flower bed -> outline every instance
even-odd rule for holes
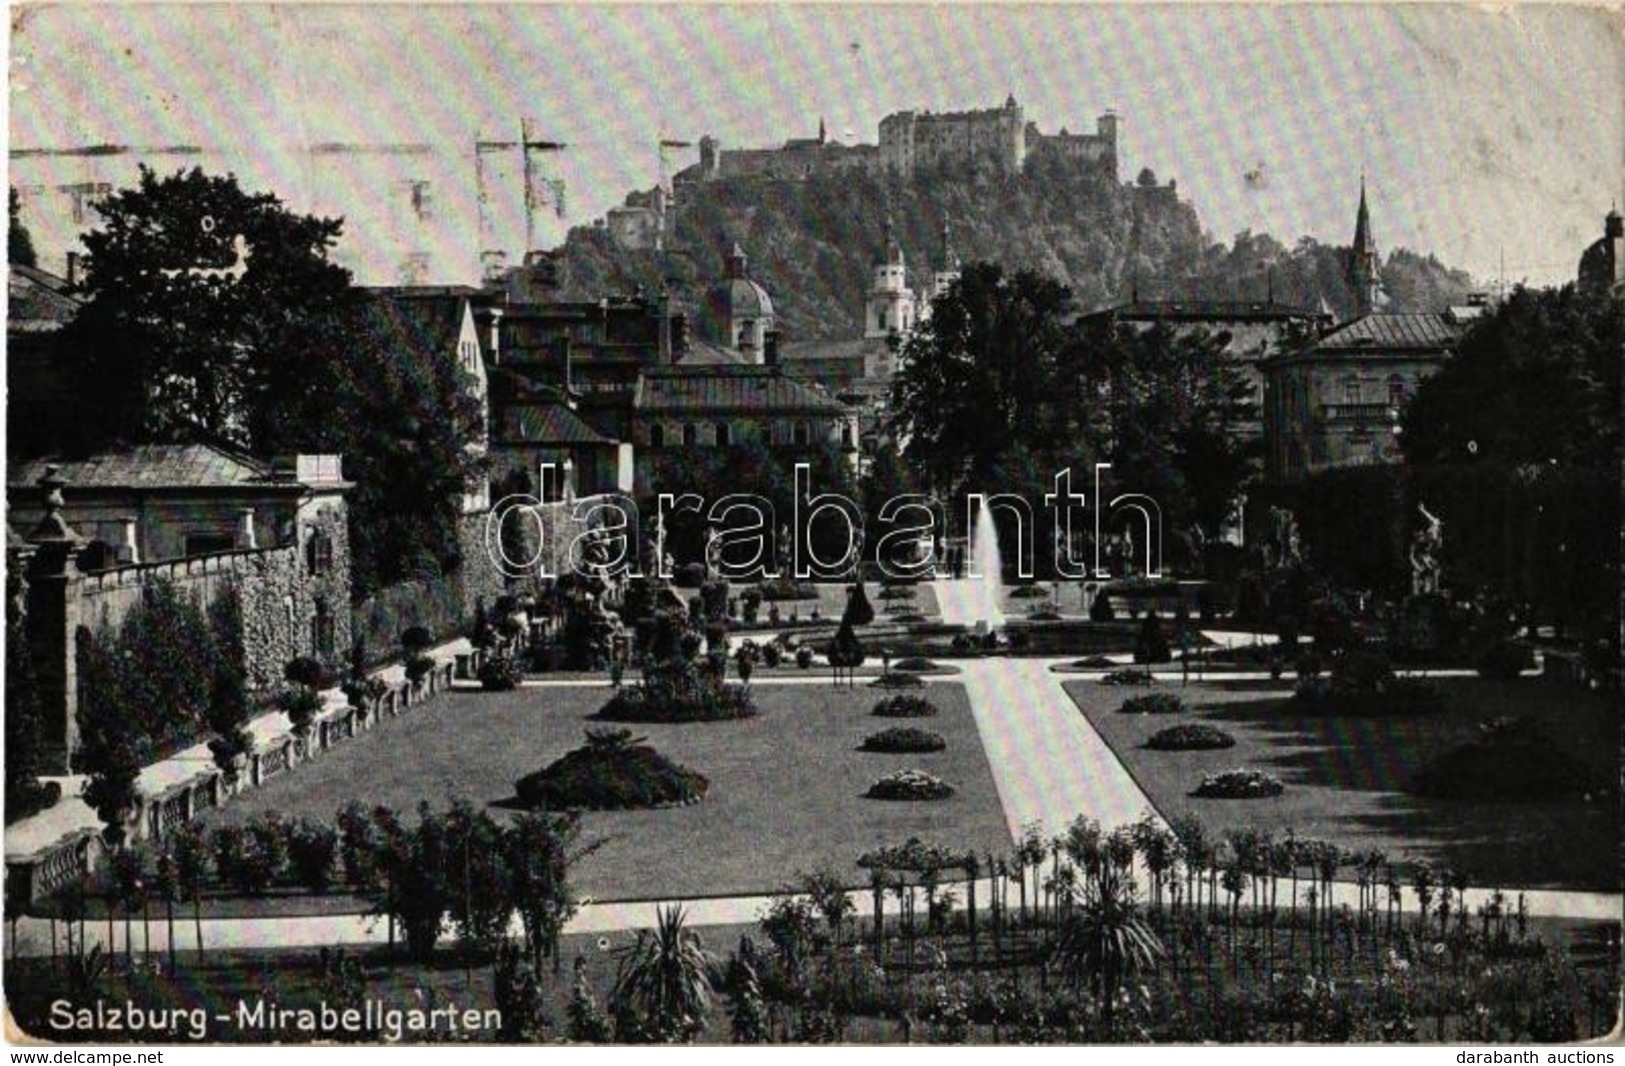
[[[520,779],[515,786],[520,801],[528,808],[550,810],[617,810],[661,807],[695,803],[707,792],[709,781],[702,775],[672,762],[625,729],[609,730],[588,730],[586,745],[568,753],[545,768]]]
[[[946,749],[946,741],[941,735],[930,731],[909,727],[893,727],[867,737],[860,748],[865,751],[889,753],[923,753],[940,751]]]
[[[870,687],[893,689],[918,688],[923,687],[924,681],[916,674],[904,671],[893,670],[883,674],[870,683]]]
[[[872,785],[866,794],[870,798],[884,800],[913,801],[946,799],[954,794],[953,786],[924,771],[913,769],[898,770],[878,780]]]
[[[918,673],[940,669],[940,665],[928,658],[920,656],[910,656],[899,659],[893,666],[897,670]]]
[[[1119,707],[1119,713],[1143,715],[1162,715],[1183,713],[1188,709],[1181,698],[1176,694],[1164,692],[1155,692],[1129,698]]]
[[[1238,768],[1206,776],[1192,795],[1202,798],[1239,799],[1259,799],[1282,795],[1285,786],[1274,776],[1259,770]]]
[[[1229,748],[1235,745],[1234,737],[1215,726],[1205,723],[1186,723],[1158,731],[1147,739],[1144,746],[1149,749],[1163,751],[1213,750]]]
[[[879,701],[872,710],[872,715],[881,717],[904,718],[934,717],[938,712],[938,707],[923,697],[908,695],[898,695]]]
[[[1011,591],[1010,595],[1011,599],[1031,599],[1046,598],[1050,596],[1050,591],[1042,585],[1034,584],[1020,586]]]
[[[1106,674],[1099,680],[1102,685],[1151,685],[1155,680],[1149,670],[1119,669]]]

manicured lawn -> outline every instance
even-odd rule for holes
[[[949,744],[944,752],[916,755],[873,754],[856,750],[866,736],[896,722],[872,717],[868,710],[885,693],[863,687],[851,690],[812,685],[756,685],[760,716],[739,722],[631,726],[659,751],[711,779],[708,798],[694,806],[654,811],[589,813],[584,819],[584,837],[608,842],[580,864],[576,880],[581,893],[601,900],[761,893],[778,888],[798,873],[831,864],[857,886],[868,880],[854,862],[864,850],[916,836],[964,849],[1003,851],[1012,843],[964,691],[955,683],[932,683],[925,691],[943,712],[927,724]],[[327,820],[350,799],[411,811],[423,799],[440,808],[459,795],[504,814],[515,780],[580,745],[608,691],[601,688],[525,688],[507,693],[456,692],[440,698],[210,814],[209,820],[242,822],[265,810]],[[876,778],[904,766],[924,769],[956,785],[958,793],[946,801],[919,803],[872,801],[862,795]]]
[[[1065,687],[1165,817],[1194,812],[1211,831],[1253,827],[1330,839],[1347,848],[1381,848],[1392,858],[1426,859],[1466,872],[1476,885],[1619,890],[1619,813],[1617,791],[1583,800],[1482,802],[1425,799],[1402,791],[1412,775],[1436,755],[1475,737],[1480,721],[1501,716],[1532,717],[1562,747],[1587,762],[1598,780],[1619,781],[1618,719],[1605,701],[1571,686],[1532,681],[1496,682],[1477,679],[1438,680],[1448,705],[1437,715],[1386,719],[1311,716],[1294,712],[1278,687],[1235,682],[1223,686],[1160,684],[1155,689],[1180,692],[1196,710],[1182,715],[1140,716],[1115,713],[1125,698],[1138,692],[1079,681]],[[1279,777],[1288,787],[1280,797],[1251,800],[1202,800],[1189,796],[1205,774],[1240,766],[1259,768]],[[1220,751],[1159,752],[1141,746],[1151,733],[1182,721],[1208,721],[1235,736],[1236,747]]]

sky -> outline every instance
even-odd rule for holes
[[[545,137],[568,144],[557,165],[568,189],[566,224],[583,224],[658,177],[657,141],[715,135],[725,147],[758,147],[815,134],[821,117],[834,137],[875,142],[878,120],[895,109],[993,107],[1013,93],[1042,131],[1091,131],[1101,111],[1118,111],[1122,180],[1148,166],[1195,204],[1204,227],[1220,242],[1245,229],[1347,244],[1363,169],[1379,248],[1427,251],[1482,278],[1558,282],[1571,279],[1582,248],[1601,235],[1603,215],[1625,192],[1625,14],[1572,6],[916,5],[502,6],[240,5],[189,7],[105,5],[12,7],[9,134],[12,150],[102,143],[199,145],[266,182],[293,205],[341,203],[355,192],[342,172],[313,170],[302,148],[318,142],[435,144],[470,173],[476,133],[514,135],[523,116]],[[477,225],[448,202],[446,219]]]

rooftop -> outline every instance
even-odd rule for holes
[[[1457,331],[1443,315],[1432,313],[1373,313],[1354,320],[1326,334],[1318,343],[1316,350],[1340,350],[1359,349],[1382,350],[1439,350],[1451,346],[1457,338]]]
[[[807,383],[782,373],[777,366],[677,366],[646,370],[640,376],[634,396],[634,407],[638,412],[667,413],[709,412],[838,415],[847,413],[844,405]]]
[[[180,489],[281,488],[303,487],[298,475],[318,468],[301,457],[297,470],[280,475],[268,461],[210,444],[151,444],[74,459],[34,459],[12,464],[8,469],[7,485],[13,489],[34,488],[50,466],[56,466],[70,494],[76,489]]]

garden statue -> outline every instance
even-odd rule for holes
[[[1418,529],[1412,541],[1410,556],[1413,594],[1421,595],[1438,593],[1441,587],[1442,569],[1440,554],[1443,544],[1442,520],[1428,511],[1424,504],[1418,503],[1418,511],[1426,524]]]
[[[704,553],[705,566],[708,580],[715,581],[721,576],[722,552],[721,531],[714,526],[708,533]]]

